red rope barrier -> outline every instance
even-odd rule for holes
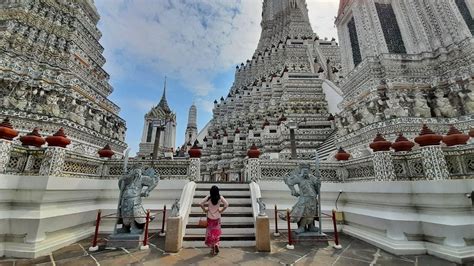
[[[163,212],[163,217],[161,231],[160,235],[163,235],[161,236],[165,235],[165,228],[166,212],[166,205],[164,205]]]
[[[93,238],[92,245],[89,249],[91,251],[96,251],[98,249],[97,244],[98,238],[99,228],[101,217],[101,210],[98,210],[96,220],[94,236]]]
[[[280,234],[278,228],[278,213],[277,206],[275,203],[274,208],[275,219],[274,217],[275,223],[275,231],[274,236],[279,236]]]
[[[288,243],[287,248],[290,249],[294,249],[294,246],[292,244],[291,227],[290,222],[290,211],[288,208],[286,211],[287,224],[288,230]]]
[[[343,247],[339,244],[338,232],[337,230],[336,219],[336,212],[333,208],[332,213],[332,218],[334,230],[334,238],[335,244],[334,248],[339,249]]]
[[[144,235],[143,246],[147,246],[148,244],[148,230],[150,218],[150,210],[147,210],[146,220],[145,229]]]

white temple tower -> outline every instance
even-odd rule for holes
[[[102,35],[97,26],[100,18],[93,1],[0,1],[0,120],[9,117],[15,129],[19,130],[22,134],[30,132],[35,127],[41,128],[41,133],[45,135],[54,134],[61,126],[73,142],[67,148],[80,153],[94,154],[107,144],[120,155],[127,146],[125,142],[126,122],[119,116],[120,108],[108,98],[113,89],[109,82],[109,75],[103,68],[106,61],[103,55],[104,48],[99,42]]]
[[[341,0],[336,22],[341,48],[341,61],[345,78],[340,84],[344,99],[340,105],[342,111],[336,119],[338,127],[337,145],[348,149],[355,158],[369,153],[367,145],[377,133],[383,133],[387,139],[394,140],[400,131],[407,137],[412,138],[418,135],[422,123],[427,123],[430,128],[439,134],[446,134],[449,124],[455,124],[458,129],[466,132],[473,125],[474,105],[474,35],[474,2],[470,0],[439,1],[379,0],[360,1],[356,0]]]
[[[159,136],[158,153],[158,158],[174,153],[176,136],[176,114],[172,112],[167,102],[166,95],[166,78],[165,80],[163,94],[159,104],[152,108],[145,116],[144,124],[141,142],[139,146],[139,151],[136,156],[143,158],[150,158],[152,155],[157,137]],[[160,131],[157,136],[159,129]]]
[[[188,148],[193,144],[197,137],[198,132],[197,129],[197,109],[194,103],[193,103],[189,110],[188,121],[188,122],[185,134],[185,141],[184,146],[185,144]]]
[[[262,20],[261,24],[262,30],[260,40],[252,58],[236,67],[235,80],[226,97],[214,102],[213,117],[205,129],[203,141],[202,169],[201,170],[204,180],[242,180],[244,163],[248,148],[254,143],[263,151],[262,159],[299,160],[310,160],[320,145],[334,132],[333,116],[329,113],[329,102],[335,100],[326,98],[325,84],[330,82],[334,88],[341,79],[340,68],[339,48],[335,40],[322,40],[313,32],[308,16],[308,12],[305,0],[264,0],[263,5]]]

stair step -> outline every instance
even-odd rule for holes
[[[223,241],[255,241],[255,236],[254,234],[248,235],[242,235],[238,234],[240,235],[221,235],[220,240]],[[184,236],[183,241],[203,241],[205,240],[205,236],[203,235],[193,235],[187,236],[188,235]]]
[[[225,212],[221,214],[221,217],[253,217],[253,213],[249,212],[251,213],[229,213]],[[201,213],[191,213],[190,212],[189,217],[202,217],[203,215],[202,211]]]
[[[245,240],[243,241],[220,241],[220,247],[226,248],[237,247],[255,247],[256,245],[256,241],[254,240]],[[205,241],[183,241],[183,247],[188,248],[200,248],[207,247],[204,242]]]
[[[229,197],[236,197],[241,196],[250,197],[250,192],[247,188],[247,190],[241,191],[221,191],[220,194],[221,195],[226,198]],[[203,198],[209,195],[209,191],[195,191],[194,197],[198,197]]]
[[[254,218],[252,217],[229,217],[223,216],[221,219],[221,223],[224,224],[239,224],[254,223]],[[188,225],[191,224],[198,224],[198,222],[201,217],[206,217],[202,214],[198,215],[200,216],[190,217],[188,219]]]
[[[251,204],[251,198],[249,197],[247,198],[226,198],[227,202],[228,200],[229,205],[240,204]],[[202,200],[202,198],[194,198],[193,200],[193,204],[199,204]]]
[[[249,190],[248,186],[247,188],[219,188],[219,191],[249,191]],[[195,189],[197,191],[205,191],[209,193],[209,189],[207,188],[200,187]]]
[[[250,199],[252,197],[249,195],[222,195],[227,201],[227,199],[238,198],[246,198]],[[194,197],[194,199],[202,199],[200,200],[204,199],[205,196],[207,196],[207,194],[199,195],[200,194],[195,194]]]
[[[247,235],[254,234],[255,232],[255,228],[223,228],[222,231],[223,232],[222,236],[229,235]],[[206,228],[202,228],[198,227],[199,228],[186,228],[185,232],[185,236],[191,236],[195,235],[204,236],[206,232]]]
[[[250,203],[246,204],[248,203],[243,203],[245,204],[232,204],[232,207],[252,207],[252,204]],[[193,202],[192,207],[200,207],[200,204],[196,203],[194,203]]]
[[[220,188],[218,189],[250,189],[249,186],[249,184],[245,183],[235,183],[228,182],[224,183],[197,183],[196,188],[197,189],[207,189],[209,192],[210,188],[214,185],[216,185]]]
[[[225,223],[221,224],[221,226],[222,229],[229,228],[254,228],[254,224],[252,223],[244,223],[234,224]],[[185,227],[188,228],[203,228],[199,226],[200,225],[194,224],[189,224]]]
[[[250,207],[239,207],[232,205],[226,209],[226,212],[233,213],[253,213],[253,209]],[[203,213],[202,209],[199,207],[192,207],[191,209],[191,213]]]

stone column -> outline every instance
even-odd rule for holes
[[[257,183],[261,178],[261,168],[259,158],[249,158],[247,162],[247,179],[246,181],[250,182],[252,181]]]
[[[449,179],[449,174],[444,154],[440,146],[425,146],[420,148],[421,152],[422,161],[425,178],[429,180],[440,180]]]
[[[256,219],[256,247],[257,251],[262,252],[271,252],[271,246],[270,225],[270,221],[268,216],[258,216]]]
[[[200,158],[190,158],[188,172],[188,174],[190,181],[200,181],[201,177],[200,169],[201,167]]]
[[[182,219],[182,217],[169,217],[167,220],[166,225],[165,252],[176,253],[181,249],[183,240]]]
[[[374,152],[373,158],[373,162],[375,175],[375,179],[378,181],[391,181],[396,179],[396,177],[392,160],[391,152],[389,151],[376,151],[378,152]]]
[[[57,147],[48,147],[45,152],[45,155],[40,167],[40,175],[55,176],[60,176],[62,172],[64,165],[66,154],[66,150],[65,148]]]
[[[6,172],[8,163],[9,163],[12,147],[12,142],[7,140],[1,139],[0,140],[0,174]]]

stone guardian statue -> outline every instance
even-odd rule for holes
[[[319,232],[318,228],[314,224],[317,216],[319,216],[318,196],[320,192],[321,180],[310,173],[310,167],[308,163],[302,163],[300,166],[288,175],[284,177],[284,181],[291,191],[291,195],[298,197],[298,201],[292,208],[290,214],[290,222],[296,222],[299,228],[295,230],[296,234],[307,232]],[[286,220],[286,216],[280,214],[280,218]],[[298,184],[299,192],[296,191],[295,186]]]
[[[150,192],[156,187],[160,179],[153,168],[148,168],[144,173],[142,165],[136,165],[130,172],[130,173],[122,177],[119,181],[120,194],[118,210],[119,218],[117,224],[122,224],[122,228],[117,229],[117,233],[141,234],[143,230],[143,227],[146,222],[146,212],[142,205],[142,197],[148,197]]]

